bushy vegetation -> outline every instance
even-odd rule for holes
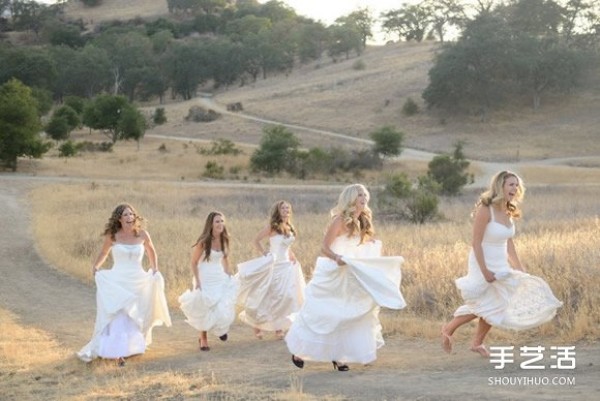
[[[327,176],[340,171],[358,174],[363,170],[381,169],[383,162],[378,153],[371,149],[348,150],[343,148],[335,148],[325,149],[313,147],[307,150],[299,150],[300,142],[293,133],[284,127],[279,125],[265,128],[259,147],[250,158],[251,168],[256,171],[260,171],[273,175],[284,171],[295,177],[303,179],[316,176]]]

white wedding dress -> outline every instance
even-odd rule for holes
[[[239,315],[240,320],[252,327],[265,331],[287,330],[291,324],[290,315],[298,311],[304,301],[305,280],[299,262],[292,263],[290,259],[290,248],[295,239],[293,235],[288,237],[278,234],[269,238],[270,246],[270,251],[268,255],[239,264],[237,277],[240,281],[240,290],[237,303],[242,306],[243,310]]]
[[[203,255],[197,266],[201,287],[200,289],[186,290],[179,298],[180,306],[186,318],[186,322],[199,331],[206,331],[218,336],[226,334],[235,319],[235,305],[239,284],[237,278],[227,275],[222,264],[223,252],[212,249],[210,255],[210,261],[205,261]]]
[[[458,316],[472,314],[479,316],[492,326],[508,329],[521,330],[532,328],[549,321],[555,316],[557,308],[561,307],[562,303],[553,294],[547,283],[541,278],[514,269],[508,264],[507,240],[515,235],[514,223],[509,227],[496,221],[494,215],[494,209],[490,206],[491,218],[485,229],[482,244],[484,257],[487,268],[495,274],[496,280],[490,283],[485,280],[472,249],[470,253],[468,265],[468,274],[456,280],[456,284],[462,295],[465,304],[457,309],[454,315]]]
[[[144,254],[144,245],[114,243],[111,250],[114,263],[112,268],[108,270],[101,270],[95,273],[97,309],[96,320],[92,340],[77,353],[78,357],[85,362],[89,362],[98,357],[114,359],[144,353],[147,346],[151,344],[153,327],[161,325],[171,326],[171,321],[164,291],[164,279],[160,272],[145,271],[142,266],[142,261]]]
[[[402,257],[398,256],[381,257],[381,241],[373,241],[361,245],[359,236],[353,237],[341,236],[335,239],[331,246],[332,251],[341,256],[346,265],[338,266],[334,260],[323,257],[318,257],[313,277],[306,287],[304,306],[294,317],[293,323],[285,339],[290,352],[304,360],[323,361],[336,361],[344,363],[370,363],[376,359],[376,352],[384,343],[381,333],[381,327],[378,317],[380,306],[395,309],[401,309],[407,306],[400,291]]]

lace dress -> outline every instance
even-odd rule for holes
[[[238,265],[238,277],[240,281],[240,288],[238,303],[244,309],[239,315],[240,320],[255,328],[265,331],[287,330],[291,324],[290,315],[298,311],[303,303],[304,298],[305,280],[299,262],[290,262],[290,248],[295,239],[293,235],[287,237],[279,234],[269,237],[270,251],[268,255],[245,262]]]
[[[145,249],[143,244],[128,244],[114,243],[111,249],[112,256],[114,263],[112,269],[99,271],[95,274],[97,309],[94,331],[91,341],[76,354],[83,361],[88,362],[98,357],[114,359],[144,353],[147,346],[152,343],[152,328],[159,325],[171,326],[171,321],[164,291],[164,279],[160,272],[144,271],[142,264]]]
[[[199,331],[206,331],[218,336],[226,334],[235,318],[235,303],[239,284],[236,278],[225,273],[222,262],[223,252],[211,250],[209,261],[204,260],[204,255],[200,260],[197,267],[201,285],[201,289],[186,290],[179,298],[180,306],[186,318],[186,322]]]
[[[496,280],[490,284],[486,281],[477,262],[473,250],[469,253],[468,274],[456,280],[456,284],[466,304],[456,309],[455,316],[474,314],[485,319],[490,325],[502,328],[517,330],[522,330],[536,327],[551,320],[555,316],[557,309],[563,304],[553,294],[549,286],[543,279],[511,268],[508,261],[507,240],[515,235],[514,223],[509,227],[495,220],[494,209],[490,207],[491,219],[485,230],[482,243],[484,257],[487,268],[495,274]]]
[[[340,266],[333,260],[323,257],[318,257],[313,277],[306,288],[304,305],[294,317],[293,323],[285,339],[290,352],[304,360],[352,362],[365,364],[376,360],[376,350],[384,345],[378,314],[381,306],[393,309],[403,309],[406,305],[400,290],[402,256],[381,257],[381,242],[377,241],[361,244],[358,236],[354,237],[340,236],[335,239],[330,248],[341,256],[346,265]]]

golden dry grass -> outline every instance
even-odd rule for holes
[[[335,401],[340,398],[333,396],[317,397],[303,393],[302,380],[297,377],[291,377],[289,388],[277,391],[254,384],[236,385],[221,380],[209,371],[197,370],[183,372],[176,369],[157,371],[138,369],[116,369],[113,361],[103,360],[91,365],[84,365],[73,356],[71,352],[61,347],[49,333],[21,324],[17,316],[0,307],[0,319],[2,326],[0,333],[0,368],[1,400],[6,401],[43,400],[77,401],[122,400],[143,401],[165,399],[185,399],[226,401],[243,399],[250,401],[272,400],[277,401],[307,401],[322,400]]]
[[[256,257],[251,245],[252,237],[264,225],[268,208],[277,198],[289,199],[294,206],[296,224],[300,232],[295,251],[309,279],[328,218],[327,214],[340,190],[288,189],[229,189],[165,183],[116,183],[112,184],[56,184],[37,188],[31,193],[35,238],[42,255],[52,264],[86,281],[90,281],[89,266],[101,244],[100,232],[116,203],[129,201],[149,220],[148,226],[159,255],[159,264],[167,283],[167,295],[171,306],[176,307],[178,296],[190,285],[189,253],[191,245],[199,234],[208,212],[214,209],[224,211],[232,236],[232,264]],[[600,230],[596,198],[600,190],[597,185],[571,188],[566,196],[563,188],[543,187],[532,189],[528,195],[525,219],[519,223],[519,234],[516,240],[521,257],[531,273],[545,278],[564,305],[554,322],[519,335],[507,333],[497,335],[519,338],[542,335],[569,340],[592,339],[600,334],[600,311],[594,307],[600,300],[594,286],[600,284],[596,233]],[[442,221],[419,226],[398,222],[377,222],[379,234],[385,245],[386,253],[405,256],[402,290],[409,306],[405,311],[384,313],[384,327],[387,333],[434,338],[440,323],[449,317],[461,301],[453,280],[465,273],[471,233],[469,212],[476,195],[472,190],[462,197],[443,201],[441,209],[445,217]],[[72,221],[73,216],[77,216],[77,225],[62,222]]]

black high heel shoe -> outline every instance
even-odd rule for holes
[[[292,355],[292,361],[294,365],[298,368],[302,369],[304,366],[304,362],[302,359],[298,358],[294,355]]]
[[[221,336],[219,336],[219,339],[224,342],[227,341],[228,337],[228,336],[227,332],[226,334],[224,334]]]
[[[344,364],[338,364],[338,362],[334,361],[332,361],[333,366],[334,370],[341,371],[349,371],[350,369],[348,365]]]

